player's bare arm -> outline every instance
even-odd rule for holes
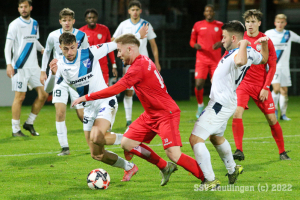
[[[83,96],[73,101],[72,106],[73,107],[77,105],[78,104],[83,103],[81,102],[86,102],[87,101],[85,96]]]
[[[50,70],[51,70],[53,75],[55,75],[57,71],[58,67],[57,65],[58,59],[54,59],[50,62],[49,67],[50,65]]]
[[[215,50],[221,47],[222,47],[222,42],[220,41],[218,42],[217,42],[213,45],[212,49],[213,47],[213,50]]]
[[[241,40],[238,42],[239,50],[239,51],[234,58],[234,61],[237,67],[240,67],[246,64],[247,62],[247,46],[251,44],[248,40]]]
[[[261,63],[259,64],[263,64],[267,63],[269,54],[268,45],[268,43],[269,37],[265,36],[266,37],[262,37],[258,39],[258,40],[254,42],[254,44],[261,43],[261,48],[262,48],[260,53],[261,53],[263,58],[262,59]]]
[[[115,81],[117,79],[118,75],[117,67],[113,67],[112,69],[112,73],[115,78]],[[116,64],[115,63],[115,65],[116,65]]]
[[[152,52],[154,57],[156,67],[159,72],[161,71],[161,67],[159,63],[159,55],[157,45],[155,41],[155,39],[150,39],[152,40],[149,40],[150,45],[151,45]]]
[[[47,75],[45,71],[41,71],[40,80],[40,81],[42,84],[43,86],[44,84],[47,79]]]
[[[8,64],[7,66],[6,73],[7,71],[7,76],[10,78],[12,78],[14,74],[14,70],[11,64]]]

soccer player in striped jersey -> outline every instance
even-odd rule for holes
[[[24,129],[30,131],[31,135],[36,136],[40,135],[34,130],[33,124],[37,116],[45,102],[48,96],[39,80],[40,72],[40,68],[38,65],[37,54],[37,50],[42,52],[45,50],[38,41],[39,37],[39,31],[38,22],[30,17],[30,14],[32,10],[32,0],[19,0],[18,9],[21,16],[10,23],[8,30],[5,48],[5,57],[7,65],[7,75],[12,81],[12,91],[15,91],[15,95],[12,107],[12,136],[17,137],[25,137],[20,128],[20,123],[21,107],[27,91],[27,85],[29,85],[37,91],[38,95],[33,104],[31,112],[27,120],[23,126]],[[11,58],[11,53],[13,49],[13,58]]]
[[[220,181],[216,178],[212,168],[210,154],[205,144],[205,141],[208,137],[216,149],[225,166],[228,171],[227,175],[229,179],[229,184],[234,184],[244,168],[240,165],[236,165],[232,155],[230,144],[223,136],[227,126],[227,122],[236,110],[238,96],[237,98],[236,90],[243,79],[248,69],[254,65],[263,64],[268,61],[268,37],[261,37],[254,41],[254,44],[261,44],[261,53],[257,52],[254,48],[247,46],[251,43],[245,39],[243,37],[245,29],[243,24],[238,21],[232,21],[222,26],[223,34],[222,42],[224,47],[229,53],[221,59],[214,73],[210,95],[210,101],[195,124],[194,128],[190,137],[190,142],[195,154],[196,159],[205,176],[205,180],[201,185],[199,189],[202,190],[215,190],[220,186]]]
[[[78,44],[78,48],[86,48],[89,46],[88,39],[85,33],[72,27],[75,22],[75,13],[68,8],[65,8],[59,12],[59,23],[61,24],[62,28],[52,31],[49,35],[47,39],[45,53],[43,54],[41,74],[40,77],[41,83],[44,84],[44,82],[47,78],[46,71],[48,63],[50,59],[51,52],[53,51],[53,58],[62,58],[63,54],[59,46],[59,39],[60,35],[64,32],[70,32],[76,36],[76,41]],[[67,129],[65,121],[66,113],[66,106],[70,95],[71,102],[79,97],[78,93],[72,88],[63,82],[64,83],[59,84],[55,84],[53,92],[53,98],[51,102],[55,104],[56,114],[56,127],[58,140],[62,149],[61,153],[57,154],[60,156],[68,155],[70,154],[68,141],[67,136]],[[83,105],[79,105],[75,107],[78,117],[82,122],[83,118]]]
[[[272,94],[272,98],[273,98],[276,110],[275,113],[278,119],[278,101],[280,106],[280,113],[281,111],[280,118],[282,120],[288,121],[291,119],[286,116],[287,105],[288,103],[288,88],[292,85],[290,73],[290,62],[289,64],[291,50],[291,46],[292,42],[300,43],[300,36],[292,31],[284,29],[287,24],[287,19],[286,15],[282,14],[278,14],[275,18],[274,24],[276,29],[267,30],[265,34],[271,39],[274,45],[276,51],[277,57],[276,71],[272,81],[272,85],[273,89]]]
[[[129,3],[128,8],[128,12],[130,16],[130,18],[122,22],[118,27],[113,35],[112,40],[112,41],[117,37],[121,35],[126,33],[130,33],[134,34],[137,33],[140,28],[145,24],[149,24],[148,35],[147,33],[147,38],[140,40],[140,45],[139,50],[141,54],[147,56],[148,58],[147,44],[147,40],[149,40],[154,58],[154,62],[159,72],[161,69],[159,62],[159,60],[158,49],[155,41],[156,35],[151,24],[143,19],[140,18],[140,14],[142,13],[142,7],[140,2],[135,0],[134,0]],[[133,102],[132,98],[133,94],[133,87],[129,88],[125,91],[125,95],[123,100],[124,104],[125,113],[126,117],[126,122],[127,120],[126,126],[130,126],[132,119],[132,106]],[[126,65],[128,66],[124,66],[123,74],[125,74],[130,66],[131,65]]]
[[[63,33],[59,39],[60,47],[65,57],[52,60],[50,64],[50,68],[53,74],[56,76],[57,84],[65,83],[76,89],[80,96],[82,96],[107,88],[98,60],[105,56],[117,48],[117,44],[113,42],[92,46],[86,49],[77,49],[76,39],[74,35],[69,33]],[[83,127],[87,143],[89,145],[92,158],[115,167],[123,168],[125,171],[122,181],[129,181],[132,176],[137,173],[138,169],[136,165],[127,161],[110,151],[106,151],[104,147],[107,143],[106,137],[107,131],[111,129],[113,125],[118,106],[116,97],[113,94],[111,97],[91,102],[84,103],[84,114]],[[51,75],[51,79],[47,80],[45,88],[51,90],[55,79]],[[144,26],[137,35],[137,37],[145,37],[148,28]]]

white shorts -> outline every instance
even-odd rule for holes
[[[52,103],[63,103],[67,105],[68,101],[69,93],[70,95],[71,103],[70,108],[73,109],[73,108],[77,109],[81,109],[85,108],[81,105],[83,104],[78,104],[74,107],[71,107],[72,104],[75,99],[79,98],[79,95],[76,90],[75,90],[64,82],[59,83],[61,84],[55,84],[53,91],[53,96]]]
[[[35,67],[37,68],[29,68],[19,69],[15,70],[15,73],[11,80],[12,80],[12,91],[23,92],[27,92],[27,85],[30,85],[30,87],[34,88],[38,87],[43,86],[40,81],[40,76],[41,72],[39,67]]]
[[[192,134],[197,136],[205,140],[211,135],[222,136],[224,135],[224,131],[226,130],[227,122],[232,115],[233,115],[235,111],[237,106],[235,105],[230,108],[226,108],[220,104],[212,101],[209,101],[208,105],[207,106],[202,113],[196,122],[193,129]]]
[[[128,70],[131,65],[126,65],[128,66],[123,67],[123,70],[124,76],[125,74]],[[131,88],[127,88],[126,90],[129,90],[134,91],[133,85]]]
[[[95,119],[102,118],[108,120],[111,124],[111,128],[112,128],[114,123],[116,114],[118,109],[118,105],[117,100],[115,97],[105,99],[101,100],[97,100],[86,103],[84,107],[84,111],[83,128],[84,131],[91,131],[92,128],[94,124]]]
[[[291,78],[290,73],[290,69],[288,68],[276,68],[276,71],[274,75],[273,79],[271,83],[274,84],[279,83],[281,87],[288,87],[292,86]]]

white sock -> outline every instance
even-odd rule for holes
[[[126,171],[131,170],[133,168],[134,164],[129,162],[118,156],[118,159],[115,164],[111,165],[114,167],[116,167],[124,169]],[[112,151],[111,153],[113,153]]]
[[[125,112],[126,118],[127,121],[131,121],[132,119],[132,111],[133,97],[127,96],[125,95],[123,100]]]
[[[203,107],[204,105],[204,103],[200,103],[202,104],[198,104],[198,107]]]
[[[60,145],[62,148],[69,147],[68,143],[67,134],[67,128],[65,122],[65,121],[61,122],[56,122],[56,127],[58,140],[60,144]]]
[[[26,124],[31,124],[32,126],[34,122],[37,116],[38,115],[36,115],[32,113],[30,113],[28,119],[27,118]]]
[[[121,144],[121,141],[123,137],[123,134],[122,134],[111,132],[111,134],[115,134],[116,135],[116,139],[113,145],[117,145]]]
[[[16,120],[12,119],[12,127],[13,133],[16,133],[21,130],[20,127],[20,120]]]
[[[210,154],[205,144],[206,143],[198,143],[193,146],[193,148],[194,153],[198,164],[203,172],[204,176],[208,181],[212,181],[215,179],[215,175],[212,168]]]
[[[276,95],[274,91],[272,91],[272,97],[274,101],[276,111],[277,110],[278,110],[279,96],[280,94],[279,93],[277,94]]]
[[[232,174],[235,170],[236,163],[234,162],[232,153],[230,144],[229,143],[225,138],[225,142],[224,143],[220,145],[216,145],[214,146],[219,154],[220,157],[224,163],[226,168],[227,169],[229,174]]]
[[[286,113],[288,101],[288,97],[286,97],[280,94],[280,99],[279,103],[280,105],[280,109],[281,115],[287,114]]]

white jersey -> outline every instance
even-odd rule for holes
[[[291,43],[294,42],[300,43],[300,36],[299,36],[292,31],[286,30],[285,29],[281,32],[279,32],[275,29],[272,29],[265,32],[265,33],[272,41],[274,45],[276,51],[277,59],[277,68],[289,68],[289,64],[291,49]]]
[[[142,26],[147,24],[148,23],[149,25],[147,36],[147,38],[142,39],[138,40],[140,41],[140,45],[139,50],[140,54],[144,55],[148,57],[147,44],[147,40],[150,40],[156,38],[156,35],[150,23],[146,21],[143,19],[141,19],[135,24],[132,23],[131,19],[128,19],[124,21],[120,23],[120,24],[113,35],[113,38],[117,38],[119,36],[123,34],[129,33],[136,34]]]
[[[228,55],[224,56],[220,61],[214,73],[212,82],[211,91],[209,96],[211,100],[220,104],[225,107],[230,107],[237,104],[237,100],[236,89],[246,74],[247,70],[249,69],[252,64],[260,64],[262,58],[261,54],[251,47],[247,47],[247,64],[240,67],[236,67],[234,60],[235,55],[238,53],[239,49],[237,48],[229,51]]]
[[[79,96],[84,96],[84,95],[104,89],[108,87],[105,82],[102,73],[98,60],[117,48],[116,42],[111,42],[103,44],[92,46],[86,49],[81,49],[77,50],[77,55],[74,61],[70,62],[64,56],[57,61],[58,69],[56,75],[57,84],[62,84],[60,83],[65,82],[73,88],[78,92]],[[109,98],[116,98],[114,96]],[[87,102],[88,104],[91,102]]]
[[[62,51],[61,50],[59,46],[59,38],[62,33],[63,33],[63,29],[61,28],[50,33],[47,39],[45,50],[42,61],[42,67],[41,71],[46,71],[48,63],[50,58],[51,52],[53,49],[53,57],[58,59],[62,57],[63,57]],[[89,46],[88,39],[85,33],[77,29],[73,28],[72,34],[73,33],[76,37],[76,38],[78,45],[78,49],[82,48],[83,49],[88,48]]]
[[[38,22],[31,18],[28,21],[20,17],[10,23],[8,30],[7,37],[7,39],[13,40],[13,58],[11,63],[14,68],[14,69],[31,68],[38,68],[37,51],[36,43],[39,38],[39,33]]]

